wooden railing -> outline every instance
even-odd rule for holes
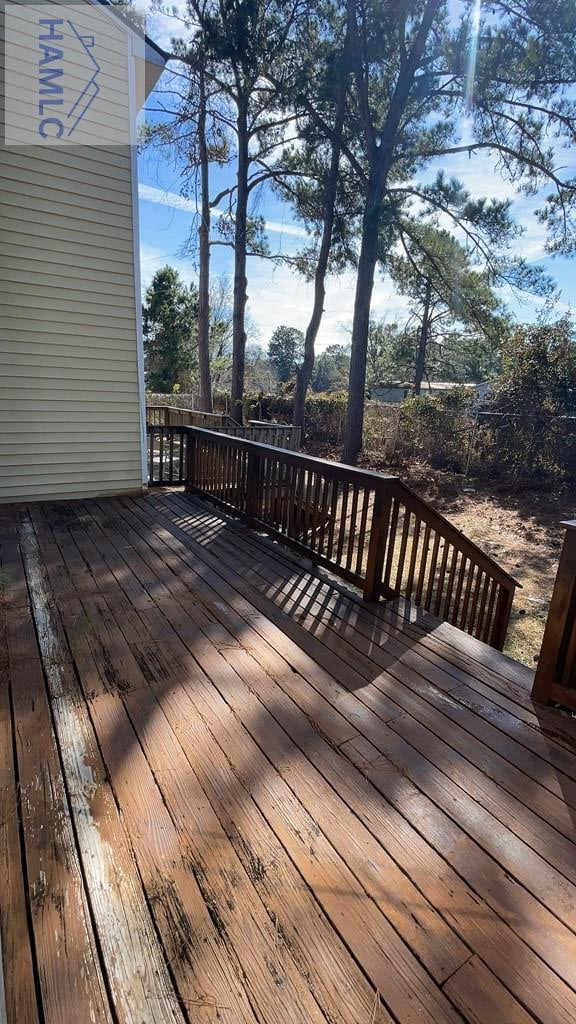
[[[179,426],[153,425],[148,422],[147,429],[147,450],[148,486],[175,486],[184,484],[186,470],[187,428]]]
[[[168,406],[146,406],[147,425],[157,427],[192,426],[217,430],[231,436],[240,437],[244,439],[297,451],[301,443],[301,427],[275,422],[250,420],[247,426],[240,426],[226,414],[207,413],[197,410],[192,410]]]
[[[536,672],[532,694],[534,700],[543,704],[556,703],[576,711],[576,520],[562,523],[566,532]]]
[[[146,417],[148,425],[157,426],[196,426],[211,429],[218,429],[225,426],[233,425],[233,421],[225,414],[207,413],[202,411],[176,407],[155,405],[146,407]]]
[[[503,646],[517,582],[494,561],[396,477],[388,476],[191,427],[188,433],[186,489],[206,495],[274,535],[361,589],[366,600],[401,596],[499,649]]]
[[[245,440],[285,449],[296,451],[300,450],[301,438],[301,428],[293,425],[266,421],[249,421],[248,426],[229,425],[213,428],[227,435],[241,438]]]

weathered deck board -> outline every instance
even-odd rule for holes
[[[0,684],[0,859],[9,872],[9,902],[0,908],[8,1024],[36,1024],[38,1001],[44,1024],[81,1020],[177,1024],[179,1020],[250,1024],[417,1024],[434,1022],[576,1024],[576,723],[530,704],[527,670],[454,629],[401,605],[365,606],[345,587],[194,498],[158,492],[149,498],[88,501],[0,510],[1,602],[6,638],[3,666],[10,685]],[[32,883],[46,867],[53,899],[40,901]],[[19,760],[11,764],[13,736]],[[24,785],[21,808],[16,783]]]
[[[18,780],[16,770],[9,681],[11,673],[8,649],[7,624],[7,589],[11,586],[12,608],[28,598],[24,578],[20,572],[24,587],[17,585],[14,569],[14,553],[17,545],[11,528],[0,521],[0,777],[0,877],[1,881],[0,910],[1,963],[3,968],[3,982],[0,986],[0,1021],[28,1021],[32,1024],[38,1024],[38,1010],[36,997],[32,946],[28,926],[25,892],[24,855],[20,840]]]
[[[160,949],[130,846],[106,773],[82,691],[63,649],[59,662],[44,659],[45,676],[66,779],[79,850],[86,879],[96,929],[107,968],[107,978],[117,1019],[124,1024],[140,1024],[144,1019],[153,1024],[183,1024],[183,1018],[164,956]],[[37,537],[30,523],[23,523],[21,535],[33,607],[45,609],[46,632],[39,635],[40,652],[54,654],[59,632],[58,611],[49,605],[51,593],[42,562]]]

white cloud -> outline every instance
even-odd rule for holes
[[[253,260],[249,269],[249,309],[252,320],[257,328],[261,343],[266,344],[275,328],[282,323],[305,330],[311,313],[313,300],[313,287],[286,266],[277,267]],[[331,344],[348,342],[352,319],[356,281],[356,275],[352,270],[327,279],[324,309],[317,345],[319,352]],[[376,280],[372,308],[374,317],[392,321],[405,318],[408,304],[404,298],[395,294],[388,282]]]
[[[174,267],[181,275],[186,282],[197,279],[197,270],[191,258],[181,256],[174,252],[142,242],[140,248],[141,281],[143,289],[147,288],[156,272],[167,265]]]
[[[176,210],[188,212],[194,215],[198,213],[198,206],[195,200],[184,197],[176,193],[145,184],[139,184],[139,195],[140,199]],[[285,223],[266,219],[265,226],[267,232],[300,238],[308,238],[307,232],[303,228],[291,223]],[[227,216],[227,210],[216,207],[212,212],[217,216]]]
[[[269,262],[255,259],[250,260],[248,276],[249,308],[250,319],[254,325],[259,343],[266,345],[275,328],[283,323],[305,330],[310,316],[313,300],[313,286],[307,283],[287,266],[276,266]],[[346,343],[349,339],[348,331],[352,320],[356,279],[353,270],[327,280],[324,310],[317,346],[319,351],[334,343]],[[190,258],[180,256],[158,246],[141,243],[141,275],[143,289],[149,285],[156,271],[168,264],[177,269],[185,281],[196,280],[198,271]],[[407,306],[404,298],[394,294],[390,286],[381,280],[375,282],[373,316],[391,321],[405,318]]]

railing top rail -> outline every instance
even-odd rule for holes
[[[313,469],[322,469],[326,472],[331,472],[340,479],[346,479],[353,482],[363,483],[367,486],[379,487],[383,480],[397,481],[399,477],[362,469],[348,465],[286,449],[268,445],[262,442],[257,442],[200,427],[187,427],[181,428],[197,436],[203,436],[211,440],[217,439],[217,443],[222,445],[231,444],[235,447],[242,448],[246,450],[259,450],[264,456],[277,457],[280,452],[283,458],[294,463],[309,465]]]
[[[490,572],[494,579],[506,585],[521,588],[521,584],[501,567],[491,556],[487,554],[416,493],[397,476],[359,468],[282,448],[276,447],[199,427],[184,427],[183,429],[198,437],[206,437],[222,446],[229,445],[249,451],[260,451],[262,455],[278,458],[280,452],[284,461],[306,466],[313,470],[322,471],[341,481],[361,485],[379,490],[385,483],[388,490],[392,487],[399,499],[408,498],[409,503],[421,510],[421,517],[431,525],[439,527],[441,533],[464,552],[469,554],[478,565]]]
[[[223,413],[204,412],[203,410],[194,409],[170,405],[149,404],[145,405],[147,410],[167,410],[184,413],[198,415],[211,419],[216,419],[220,420],[225,419],[231,419],[227,414]]]
[[[248,419],[248,425],[254,426],[276,428],[280,427],[280,428],[292,430],[298,430],[301,428],[293,424],[290,424],[279,421],[264,420]]]

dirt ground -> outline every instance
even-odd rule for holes
[[[416,462],[397,470],[392,470],[489,554],[523,586],[516,593],[505,649],[510,656],[534,668],[538,657],[564,533],[560,525],[561,520],[576,518],[576,490],[519,489],[515,494],[500,484],[495,485],[431,469],[428,465]],[[391,472],[390,468],[378,463],[374,458],[365,458],[361,465],[382,472]],[[337,459],[338,453],[323,450],[309,453]]]

